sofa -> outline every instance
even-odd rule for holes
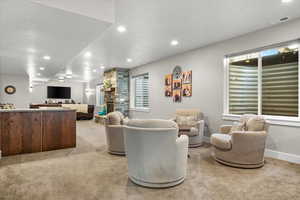
[[[187,135],[189,139],[189,147],[192,148],[198,147],[202,145],[203,144],[204,126],[205,124],[203,118],[203,113],[196,109],[177,109],[176,111],[175,118],[172,119],[177,123],[177,124],[179,128],[179,135]]]
[[[105,118],[105,128],[107,145],[108,151],[110,154],[119,155],[125,155],[124,138],[124,134],[123,127],[126,119],[125,119],[123,114],[120,112],[116,111],[114,112],[108,113]]]
[[[61,107],[71,109],[75,109],[76,111],[76,116],[77,120],[90,120],[94,118],[94,105],[80,104],[62,104]]]
[[[220,128],[220,133],[216,133],[211,136],[211,143],[213,147],[212,154],[216,161],[223,164],[234,167],[245,168],[256,168],[264,166],[264,156],[265,146],[267,135],[268,129],[268,125],[262,116],[250,115],[245,115],[241,117],[240,121],[232,125],[225,125]]]
[[[138,185],[154,188],[163,188],[177,185],[183,182],[186,176],[187,164],[188,138],[185,134],[178,137],[178,127],[176,123],[170,120],[154,120],[156,119],[140,120],[136,119],[134,120],[129,120],[127,124],[124,127],[125,147],[128,165],[128,175],[131,181]]]

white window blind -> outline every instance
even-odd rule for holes
[[[299,45],[293,45],[289,44],[289,45],[272,48],[255,52],[256,53],[245,54],[228,58],[228,88],[227,93],[229,101],[227,107],[229,114],[237,115],[248,114],[258,114],[274,116],[299,117],[299,61]]]
[[[258,108],[258,70],[257,66],[242,66],[230,65],[229,74],[230,72],[229,82],[230,80],[229,95],[229,100],[230,98],[229,105],[230,113],[239,115],[244,114],[257,114]]]
[[[292,62],[290,63],[264,66],[262,69],[262,114],[267,115],[294,116],[298,116],[298,62]]]
[[[135,98],[134,96],[135,103],[135,107],[138,108],[148,108],[149,106],[149,90],[148,86],[149,82],[149,76],[148,74],[145,74],[141,75],[134,77],[135,87]]]

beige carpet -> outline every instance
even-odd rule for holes
[[[210,157],[210,151],[208,146],[190,150],[191,157],[188,160],[188,171],[186,181],[179,186],[167,189],[149,189],[137,186],[130,182],[127,177],[127,173],[126,158],[117,156],[109,155],[106,151],[104,129],[100,125],[88,120],[87,122],[79,122],[77,125],[77,148],[47,152],[7,157],[0,159],[0,199],[29,200],[56,200],[67,199],[78,200],[103,199],[108,200],[112,199],[117,200],[125,199],[138,200],[178,199],[183,200],[234,200],[239,199],[248,200],[260,200],[264,199],[277,200],[300,200],[300,165],[292,164],[287,162],[271,159],[267,159],[266,165],[262,168],[258,169],[247,170],[228,167],[217,163]]]

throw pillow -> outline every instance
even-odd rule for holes
[[[256,117],[252,117],[247,121],[246,125],[247,127],[247,131],[262,131],[264,130],[265,122],[264,118],[261,116],[254,116]]]
[[[197,122],[196,119],[198,118],[194,116],[177,116],[176,119],[176,121],[180,129],[189,129],[196,126]]]
[[[234,123],[230,130],[229,134],[232,135],[233,132],[238,131],[244,131],[245,129],[245,123],[235,122],[237,123]]]

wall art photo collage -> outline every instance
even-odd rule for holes
[[[165,75],[165,96],[168,97],[173,97],[173,101],[179,103],[177,102],[181,102],[183,96],[184,97],[191,97],[192,95],[192,71],[189,71],[181,73],[179,72],[171,74]]]

